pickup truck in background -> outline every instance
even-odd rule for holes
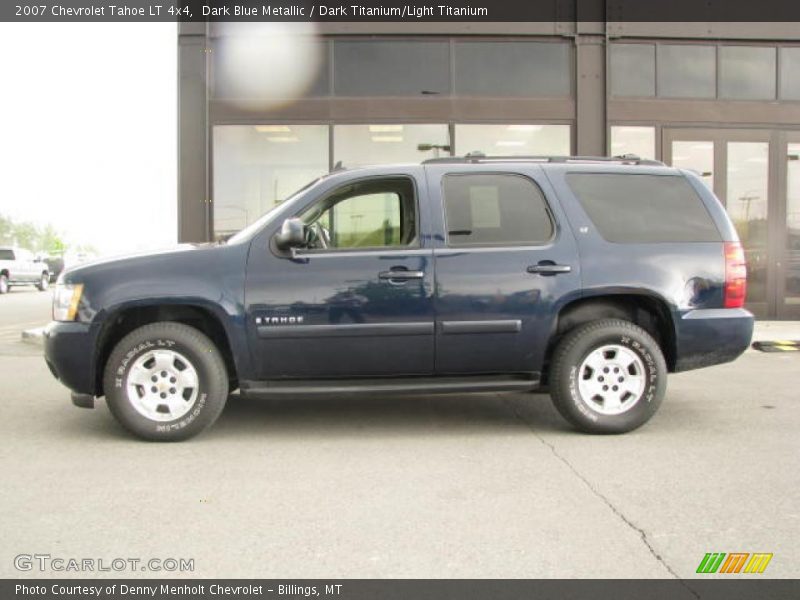
[[[50,275],[48,265],[41,260],[35,258],[33,254],[27,250],[13,247],[0,247],[0,294],[6,294],[10,289],[12,285],[34,285],[41,291],[47,290],[50,282]]]

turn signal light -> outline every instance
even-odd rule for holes
[[[725,264],[725,272],[724,303],[724,308],[740,308],[744,306],[746,296],[747,280],[747,273],[745,256],[743,248],[740,242],[725,242],[724,246]]]
[[[57,283],[53,298],[53,321],[75,321],[78,314],[78,309],[82,294],[83,288],[83,284],[69,284]]]

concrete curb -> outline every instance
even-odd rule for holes
[[[800,321],[756,321],[754,330],[753,341],[790,340],[796,340],[800,339]]]
[[[38,328],[30,329],[22,331],[21,338],[23,342],[28,344],[42,346],[43,344],[44,331],[44,327],[40,327]]]

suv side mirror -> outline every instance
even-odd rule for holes
[[[277,248],[284,251],[304,246],[306,242],[305,235],[305,225],[300,218],[289,218],[284,221],[280,232],[275,235],[275,243]]]

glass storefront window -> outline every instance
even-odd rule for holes
[[[328,125],[305,125],[265,124],[261,125],[222,125],[213,127],[213,226],[215,239],[226,237],[249,224],[313,179],[329,171]]]
[[[800,305],[800,143],[788,144],[786,219],[787,236],[786,255],[785,303],[795,305]]]
[[[655,144],[655,127],[643,126],[611,126],[611,140],[610,147],[612,156],[618,156],[626,154],[633,154],[645,159],[656,159]]]
[[[703,182],[713,191],[714,187],[714,176],[713,172],[714,158],[714,141],[672,141],[672,166],[685,169],[691,170],[702,177]]]
[[[728,160],[727,165],[727,189],[726,208],[737,230],[745,250],[748,270],[748,282],[747,299],[749,303],[765,303],[767,298],[767,219],[769,166],[768,162],[769,146],[768,142],[728,142],[727,147]]]
[[[776,95],[776,48],[772,47],[737,46],[720,46],[720,71],[719,94],[720,98],[728,99],[765,100],[774,99]]]
[[[231,35],[214,40],[211,56],[210,88],[214,98],[243,104],[249,107],[279,106],[302,97],[321,97],[330,95],[328,44],[311,36],[268,35],[274,24],[265,24],[263,35]],[[230,26],[251,25],[243,23],[226,23]]]
[[[546,124],[456,124],[455,131],[456,155],[463,155],[477,150],[489,156],[551,155],[566,156],[571,154],[571,133],[569,125]]]
[[[615,96],[642,97],[653,97],[655,93],[655,46],[651,44],[630,44],[614,43],[610,47],[611,93]]]
[[[785,47],[780,49],[780,98],[784,100],[800,100],[800,78],[797,77],[797,73],[800,72],[800,47]]]
[[[659,97],[684,98],[713,98],[716,94],[716,47],[707,45],[690,45],[660,44],[657,48],[657,93]]]
[[[552,42],[503,41],[457,41],[454,46],[455,82],[455,94],[463,96],[509,96],[526,97],[543,96],[558,97],[570,95],[572,86],[571,51],[569,44]]]
[[[448,95],[450,91],[450,62],[449,45],[447,41],[373,40],[336,40],[334,44],[334,83],[336,96],[397,96]]]
[[[447,124],[371,124],[369,125],[337,125],[333,126],[334,144],[334,162],[341,162],[347,168],[370,165],[392,163],[418,163],[429,158],[450,156],[450,152],[442,147],[449,146],[449,131]],[[421,143],[433,146],[430,150],[422,151],[418,148]]]

